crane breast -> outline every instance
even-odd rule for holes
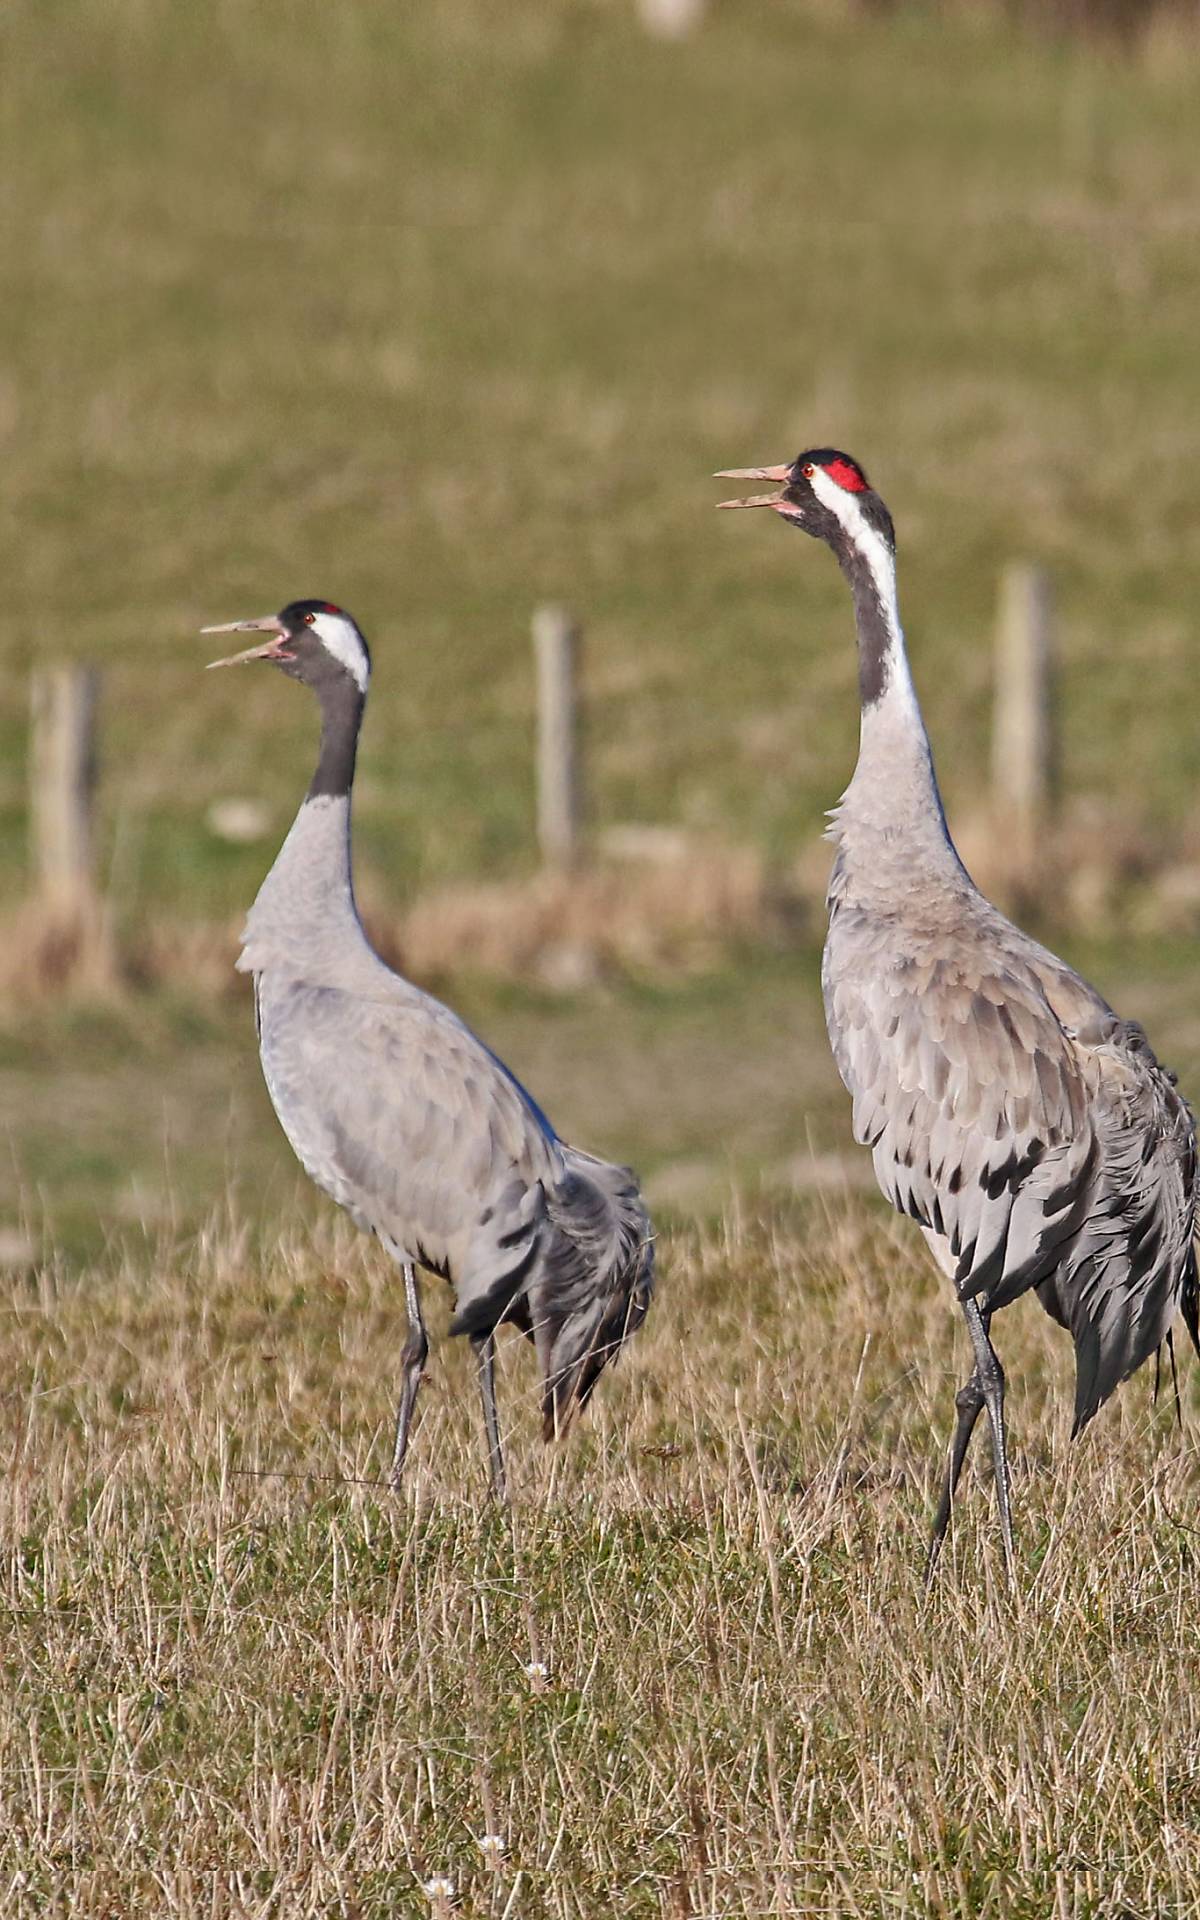
[[[499,1267],[511,1267],[541,1214],[540,1183],[562,1164],[554,1132],[519,1084],[476,1037],[439,1003],[417,993],[396,1002],[260,975],[258,982],[260,1049],[269,1093],[285,1132],[310,1176],[361,1223],[387,1236],[407,1257],[462,1280],[482,1239],[496,1246]]]

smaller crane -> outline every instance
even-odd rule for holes
[[[944,1538],[963,1462],[980,1411],[988,1410],[1006,1566],[1012,1575],[1013,1547],[1003,1405],[1004,1375],[989,1336],[993,1315],[1033,1287],[1046,1311],[1073,1336],[1076,1359],[1075,1433],[1165,1339],[1179,1310],[1200,1351],[1194,1234],[1197,1191],[1195,1127],[1189,1108],[1136,1023],[1122,1020],[1079,974],[1007,921],[973,886],[949,835],[899,622],[892,516],[856,461],[834,448],[803,451],[791,465],[728,471],[715,477],[766,480],[776,490],[722,505],[763,508],[831,546],[851,589],[857,625],[861,719],[859,761],[829,829],[835,848],[822,979],[828,1032],[839,1072],[852,1097],[855,1137],[870,1147],[883,1195],[919,1224],[964,1313],[974,1357],[972,1374],[957,1396],[958,1419],[927,1561],[931,1573]]]
[[[238,968],[253,974],[260,1052],[267,1088],[283,1129],[306,1172],[365,1230],[374,1232],[402,1268],[409,1324],[392,1462],[393,1485],[399,1483],[428,1345],[415,1269],[423,1267],[451,1281],[458,1307],[451,1331],[468,1335],[477,1355],[493,1495],[506,1495],[494,1381],[495,1332],[507,1321],[533,1342],[543,1378],[543,1431],[547,1440],[562,1432],[647,1311],[653,1287],[653,1235],[633,1174],[565,1143],[511,1071],[450,1009],[391,970],[370,945],[359,919],[351,877],[350,810],[357,746],[370,680],[370,652],[353,618],[328,601],[293,601],[277,615],[205,628],[204,633],[258,632],[267,638],[212,667],[268,661],[315,693],[323,721],[317,767],[291,830],[247,917]]]

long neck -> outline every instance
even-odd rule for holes
[[[322,711],[321,743],[317,766],[294,823],[257,896],[246,923],[240,965],[243,970],[284,969],[311,980],[337,981],[349,965],[358,966],[370,950],[359,920],[353,889],[350,834],[351,790],[365,696],[342,674],[338,684],[317,689]]]
[[[860,748],[854,775],[834,819],[833,833],[847,855],[862,864],[879,859],[882,848],[893,861],[902,845],[928,872],[963,878],[961,866],[948,834],[928,740],[910,672],[898,610],[894,553],[889,543],[870,529],[857,540],[848,535],[835,550],[852,591],[857,631],[861,709]]]
[[[319,689],[322,723],[319,759],[307,792],[308,798],[349,796],[353,785],[358,739],[365,706],[365,696],[347,674],[338,673],[336,682]]]

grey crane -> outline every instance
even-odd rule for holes
[[[247,917],[238,968],[253,974],[260,1053],[268,1092],[284,1131],[306,1172],[366,1230],[374,1232],[403,1271],[408,1320],[392,1467],[393,1483],[400,1479],[428,1347],[416,1272],[422,1266],[452,1282],[457,1308],[451,1331],[468,1335],[477,1355],[493,1494],[504,1498],[505,1479],[494,1386],[495,1329],[511,1322],[533,1341],[543,1381],[543,1428],[547,1440],[563,1430],[648,1309],[653,1283],[653,1232],[633,1174],[565,1143],[510,1070],[450,1009],[390,969],[370,945],[358,917],[352,881],[350,813],[357,744],[370,681],[370,652],[353,618],[330,602],[294,600],[277,615],[204,628],[204,633],[257,632],[268,638],[213,666],[267,660],[314,691],[322,714],[318,764],[290,832]]]
[[[893,1206],[915,1219],[962,1306],[975,1358],[971,1375],[956,1397],[957,1422],[926,1564],[931,1574],[942,1545],[967,1448],[981,1409],[988,1411],[1006,1565],[1011,1577],[1014,1555],[1003,1408],[1004,1376],[989,1335],[993,1315],[1033,1287],[1046,1311],[1073,1335],[1076,1361],[1075,1433],[1169,1335],[1178,1309],[1199,1351],[1195,1247],[1196,1147],[1193,1116],[1137,1024],[1122,1020],[1081,976],[1010,923],[972,884],[949,835],[898,617],[892,517],[855,460],[833,448],[807,450],[788,466],[735,470],[717,477],[769,480],[777,491],[722,505],[767,508],[832,547],[852,592],[858,637],[861,729],[857,768],[828,829],[835,846],[822,979],[828,1030],[837,1065],[852,1099],[855,1137],[872,1150],[878,1184]]]

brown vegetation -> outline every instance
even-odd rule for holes
[[[484,1504],[470,1355],[436,1343],[404,1495],[383,1487],[403,1299],[390,1265],[341,1224],[254,1252],[250,1232],[228,1218],[194,1244],[70,1283],[49,1271],[11,1287],[0,1342],[7,1470],[1,1488],[0,1907],[77,1916],[419,1915],[437,1910],[431,1881],[453,1882],[457,1914],[528,1920],[707,1916],[1129,1916],[1191,1912],[1200,1875],[1200,1721],[1190,1653],[1200,1601],[1196,1447],[1139,1376],[1078,1444],[1069,1444],[1070,1361],[1065,1339],[1030,1302],[1005,1315],[998,1337],[1010,1375],[1020,1562],[1017,1594],[1003,1590],[985,1447],[969,1472],[951,1549],[930,1597],[921,1590],[921,1551],[955,1386],[967,1366],[951,1304],[904,1228],[831,1203],[664,1244],[662,1292],[645,1329],[568,1446],[544,1452],[537,1438],[535,1376],[520,1342],[505,1343],[501,1367],[516,1502],[509,1517]]]
[[[464,973],[575,990],[615,972],[670,976],[724,966],[741,949],[821,934],[830,850],[813,840],[786,870],[773,870],[760,850],[674,830],[627,828],[608,835],[613,852],[568,871],[543,870],[523,879],[431,887],[399,914],[385,905],[368,877],[362,890],[364,917],[374,942],[390,963],[420,982],[442,982]],[[1040,841],[1033,873],[1017,867],[986,813],[965,817],[955,834],[964,862],[984,892],[1015,914],[1070,936],[1101,937],[1119,926],[1139,935],[1191,935],[1200,930],[1200,828],[1192,821],[1168,840],[1096,798],[1072,802]],[[163,984],[211,995],[231,989],[241,916],[223,923],[156,918],[116,939],[108,912],[66,922],[29,901],[0,924],[0,998],[12,1005],[70,992],[91,998]]]

